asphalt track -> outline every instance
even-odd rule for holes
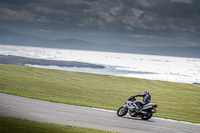
[[[158,118],[154,118],[154,117],[147,121],[142,120],[138,118],[133,118],[128,115],[124,117],[118,117],[115,111],[111,111],[107,110],[91,108],[64,104],[38,100],[10,95],[0,93],[0,115],[3,116],[14,117],[31,120],[59,124],[76,126],[92,128],[110,131],[130,133],[130,132],[145,133],[195,133],[200,132],[200,124],[193,124],[185,122],[180,122],[172,120],[167,120]]]

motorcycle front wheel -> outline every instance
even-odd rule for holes
[[[121,117],[127,114],[128,110],[128,108],[123,106],[119,108],[117,112],[117,115]]]

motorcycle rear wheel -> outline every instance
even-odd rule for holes
[[[128,108],[123,106],[119,108],[117,112],[117,115],[121,117],[127,114],[128,110]]]
[[[150,111],[146,114],[148,115],[141,115],[141,119],[144,120],[149,120],[152,116],[153,115],[152,111]]]

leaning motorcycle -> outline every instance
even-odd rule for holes
[[[117,112],[117,115],[121,117],[125,115],[129,112],[129,115],[133,117],[141,117],[142,120],[147,120],[151,118],[153,114],[153,113],[157,113],[157,109],[155,109],[159,106],[158,105],[153,103],[149,103],[145,105],[140,109],[138,111],[137,107],[138,109],[138,104],[139,100],[138,102],[134,97],[134,99],[130,101],[131,100],[126,100],[125,105],[119,108]]]

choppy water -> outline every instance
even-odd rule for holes
[[[73,67],[44,66],[27,64],[29,66],[39,67],[44,68],[65,70],[83,72],[102,74],[113,75],[117,76],[132,77],[146,79],[159,80],[176,82],[185,83],[200,83],[200,59],[194,58],[168,57],[170,56],[159,56],[136,54],[119,53],[109,52],[85,51],[78,50],[58,49],[49,48],[31,47],[16,46],[0,45],[0,55],[12,55],[40,59],[56,60],[69,61],[76,61],[103,65],[106,67],[103,69],[81,68]]]

